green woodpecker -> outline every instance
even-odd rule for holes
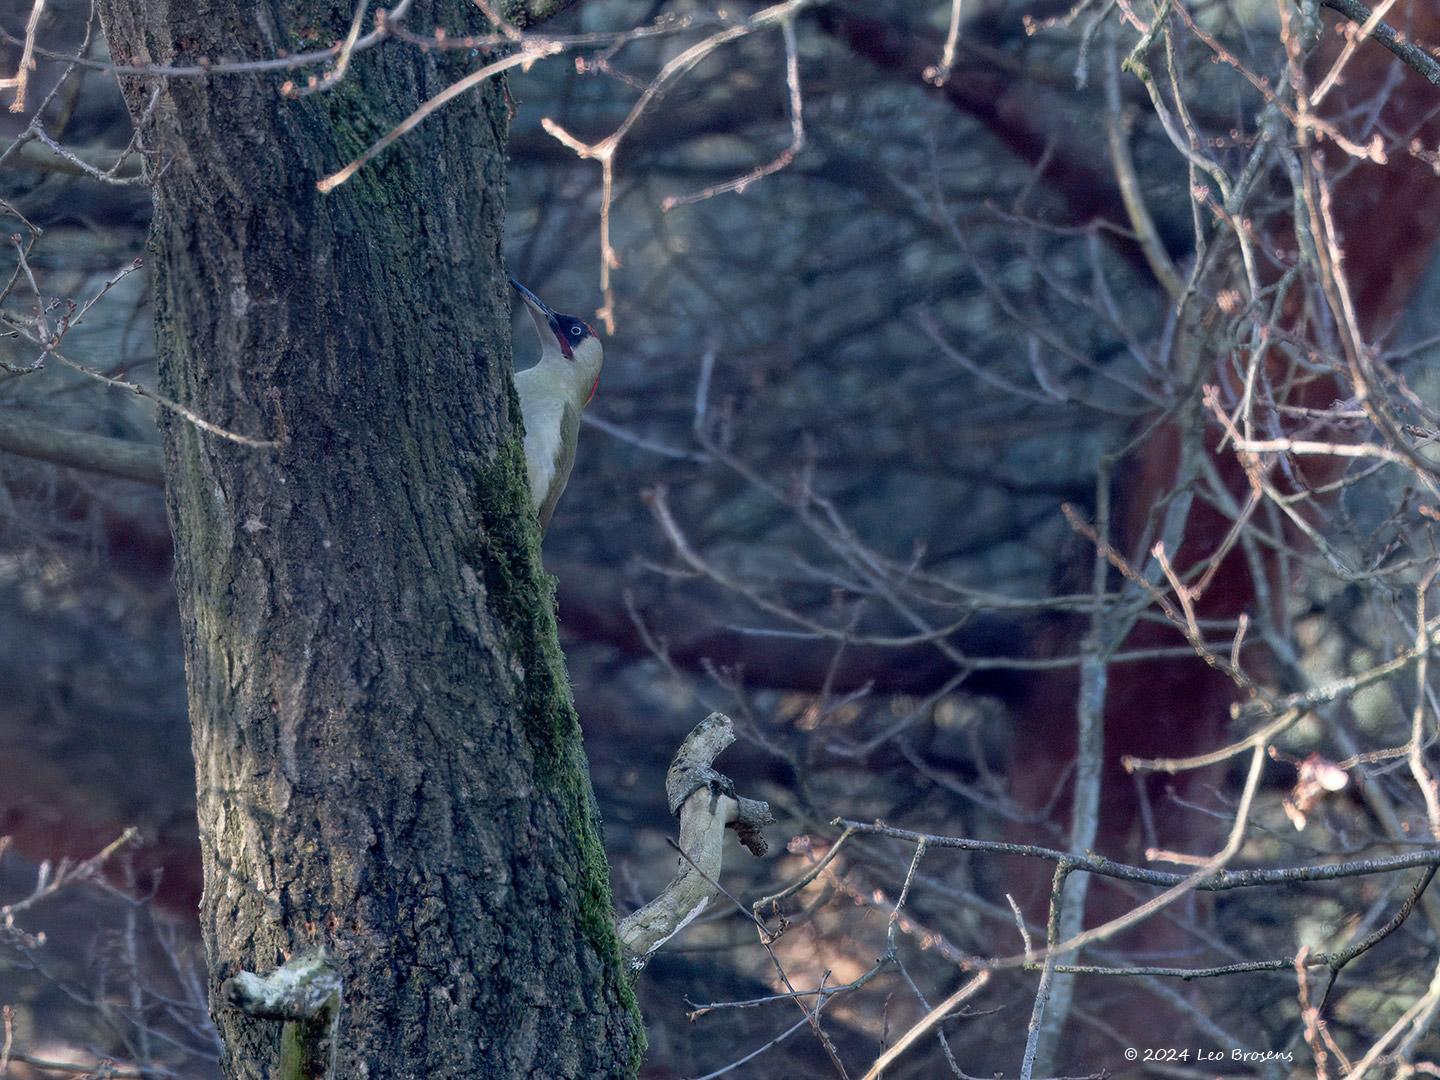
[[[512,277],[510,282],[524,300],[542,344],[539,363],[514,375],[525,428],[524,449],[532,500],[542,531],[546,528],[572,471],[580,426],[580,415],[595,394],[603,361],[603,350],[594,329],[578,317],[557,313]]]

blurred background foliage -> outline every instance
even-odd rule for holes
[[[884,1],[817,5],[795,22],[805,144],[791,164],[734,192],[686,201],[775,159],[792,140],[784,37],[776,27],[715,51],[649,109],[619,147],[610,220],[615,298],[600,390],[587,415],[577,467],[545,542],[622,912],[652,897],[673,870],[661,778],[679,739],[712,707],[735,716],[743,737],[720,767],[778,811],[779,853],[760,862],[736,850],[724,882],[746,904],[802,872],[834,842],[839,815],[940,833],[1066,845],[1065,817],[1013,797],[1017,731],[1038,731],[1027,660],[1075,653],[1073,596],[1089,592],[1093,549],[1064,521],[1062,502],[1094,519],[1100,466],[1113,467],[1116,499],[1143,482],[1130,446],[1183,399],[1163,369],[1174,315],[1129,230],[1104,145],[1109,31],[1087,19],[1027,32],[1066,7],[1027,0],[967,1],[956,66],[943,88],[923,77],[943,52],[949,4]],[[204,1076],[216,1067],[193,974],[198,858],[185,700],[163,499],[158,488],[5,453],[0,463],[0,833],[15,837],[0,863],[0,903],[30,893],[39,860],[90,856],[131,824],[144,834],[106,881],[26,911],[27,940],[0,936],[0,1000],[15,1005],[18,1038],[38,1055],[112,1055],[164,1075]],[[686,0],[589,0],[543,27],[549,33],[605,32],[693,19],[692,28],[565,55],[514,75],[507,252],[511,271],[553,305],[600,324],[601,172],[545,132],[547,117],[587,142],[613,132],[663,63],[718,25],[715,6]],[[1277,577],[1297,664],[1320,680],[1380,663],[1413,642],[1413,575],[1357,574],[1429,552],[1420,488],[1394,471],[1354,478],[1322,523],[1346,567],[1308,550]],[[826,1029],[844,1061],[865,1062],[957,984],[964,957],[1018,952],[1010,862],[934,851],[913,875],[894,970],[825,1009]],[[662,952],[638,982],[652,1039],[646,1076],[696,1076],[724,1067],[794,1025],[794,1005],[686,1012],[783,990],[751,924],[723,904]],[[1287,970],[1201,983],[1091,979],[1070,1013],[1076,1051],[1056,1063],[1073,1074],[1120,1069],[1125,1045],[1172,1045],[1177,1031],[1212,1048],[1305,1052],[1295,1011],[1295,974]],[[144,251],[150,203],[133,157],[105,184],[30,140],[0,165],[0,198],[45,231],[29,259],[43,296],[87,299]],[[1126,958],[1196,966],[1335,946],[1383,924],[1413,882],[1382,877],[1223,899],[1169,914],[1163,941],[1138,941]],[[796,987],[849,983],[880,957],[911,849],[859,839],[795,903],[775,952]],[[1281,810],[1297,770],[1282,759],[1269,766],[1246,859],[1270,865],[1395,850],[1389,822],[1354,790],[1322,802],[1299,833]],[[34,375],[0,375],[0,415],[157,446],[148,402],[50,363]],[[1036,976],[1015,972],[892,1075],[945,1076],[950,1053],[973,1076],[1018,1069]],[[1164,246],[1182,267],[1194,255],[1193,178],[1155,120],[1138,79],[1117,79],[1138,176]],[[1435,933],[1416,918],[1379,949],[1331,1009],[1340,1038],[1368,1046],[1426,986],[1414,956],[1434,954]],[[147,271],[124,276],[66,340],[74,359],[149,386],[156,359]],[[133,134],[111,75],[81,68],[49,100],[45,129],[86,162],[107,169]],[[1415,690],[1407,683],[1307,720],[1286,735],[1285,753],[1343,756],[1406,741]],[[1209,152],[1234,171],[1253,147],[1257,97],[1198,46],[1177,60]],[[1220,768],[1191,789],[1157,786],[1114,856],[1130,857],[1172,819],[1222,819],[1232,812],[1239,778]],[[1397,329],[1377,336],[1417,396],[1416,423],[1433,402],[1434,274]],[[1248,65],[1276,72],[1275,7],[1217,0],[1188,7]],[[732,1075],[789,1077],[833,1070],[823,1045],[803,1029]],[[62,55],[83,47],[90,7],[81,0],[48,0],[37,40]],[[1380,763],[1362,783],[1385,792],[1406,828],[1417,800],[1406,776]],[[1247,210],[1257,221],[1288,212],[1291,191],[1266,181]],[[30,94],[42,101],[65,67],[41,55]],[[533,336],[517,322],[517,367],[536,356]],[[28,12],[10,4],[0,26],[19,38]],[[6,141],[22,136],[30,116],[3,114]],[[1224,710],[1194,725],[1226,742]],[[12,365],[33,361],[11,338],[0,346]],[[1040,718],[1068,731],[1074,703]],[[1156,709],[1187,708],[1154,683]]]

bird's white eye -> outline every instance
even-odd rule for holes
[[[583,332],[582,328],[577,325],[571,327],[571,335],[578,338],[582,336]]]

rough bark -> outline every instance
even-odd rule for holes
[[[206,886],[202,909],[214,1013],[226,1045],[227,1076],[264,1078],[276,1068],[280,1027],[227,1007],[218,987],[243,969],[265,974],[289,956],[320,947],[345,980],[337,1075],[348,1077],[595,1077],[633,1074],[644,1038],[621,968],[601,837],[526,490],[511,379],[508,298],[500,257],[507,115],[497,83],[449,105],[330,196],[314,185],[474,64],[464,53],[430,54],[392,44],[357,57],[338,89],[292,101],[277,94],[279,78],[238,75],[168,81],[147,138],[154,181],[157,318],[162,389],[216,424],[281,442],[275,451],[239,447],[168,415],[163,422],[169,511],[175,542]],[[344,37],[352,2],[102,0],[101,15],[116,61],[146,63],[268,57]],[[478,8],[467,0],[417,2],[411,24],[479,31]],[[122,79],[133,116],[145,107],[153,80]]]

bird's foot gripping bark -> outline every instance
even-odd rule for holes
[[[756,856],[764,855],[768,847],[762,829],[774,821],[767,802],[737,796],[732,781],[711,768],[712,761],[735,740],[732,721],[721,713],[713,713],[692,730],[675,755],[667,773],[666,790],[671,812],[679,816],[681,864],[675,878],[657,898],[619,922],[618,932],[631,972],[641,971],[653,953],[703,911],[719,893],[725,829],[734,828],[742,844]]]

